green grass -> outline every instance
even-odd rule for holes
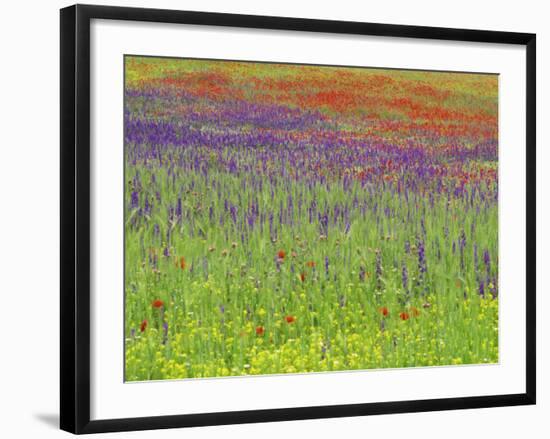
[[[328,186],[317,184],[310,188],[302,181],[280,179],[258,191],[258,176],[251,173],[238,176],[217,169],[213,162],[207,177],[197,172],[142,163],[127,168],[127,182],[137,176],[142,185],[139,190],[141,207],[145,194],[156,201],[149,217],[139,216],[137,210],[126,210],[126,289],[125,293],[126,381],[205,377],[462,364],[493,363],[498,361],[498,301],[487,292],[483,298],[479,295],[477,273],[484,270],[482,254],[486,248],[497,265],[497,204],[475,200],[473,208],[468,201],[432,192],[433,206],[427,195],[409,193],[408,200],[389,186],[361,188],[357,180],[346,191],[335,181]],[[224,214],[223,227],[218,219],[226,199],[242,208],[257,201],[260,212],[286,210],[289,193],[293,199],[292,227],[287,217],[281,225],[276,214],[272,222],[277,231],[276,243],[271,239],[268,220],[250,230],[234,223],[229,213]],[[330,227],[328,237],[321,236],[317,222],[307,222],[307,207],[315,197],[318,207],[348,204],[350,212],[348,234],[344,220]],[[181,197],[185,220],[169,222],[166,212]],[[417,238],[425,243],[427,271],[423,277],[419,271]],[[458,240],[463,230],[467,236],[462,267]],[[403,264],[408,269],[408,294],[404,289],[402,279]],[[278,250],[287,252],[283,262],[276,264]],[[165,305],[159,309],[151,305],[154,299],[161,299]],[[376,263],[378,253],[381,261],[381,276],[377,276]],[[478,250],[478,262],[474,265],[474,243]],[[390,312],[385,318],[379,310],[384,306]],[[406,240],[411,244],[411,253],[405,253]],[[142,333],[139,328],[145,319],[148,327]],[[296,318],[291,324],[284,320],[288,315]],[[399,317],[404,311],[410,316],[406,321]],[[127,206],[132,187],[127,184]],[[180,268],[180,257],[185,258],[185,269]],[[162,255],[167,245],[171,256]],[[366,209],[353,208],[354,201]],[[209,219],[210,207],[217,215]],[[154,225],[159,225],[160,234],[155,234]],[[302,210],[296,205],[301,197]],[[328,256],[328,274],[324,266]],[[170,244],[165,240],[170,230]],[[255,333],[262,326],[264,334]]]

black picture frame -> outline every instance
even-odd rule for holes
[[[536,157],[536,34],[351,22],[168,10],[80,5],[75,5],[60,10],[60,63],[61,199],[61,247],[60,298],[61,316],[60,425],[62,429],[76,434],[276,421],[459,409],[536,404],[536,323],[535,319],[536,293],[536,223],[535,161]],[[215,413],[188,414],[120,419],[90,420],[90,148],[90,23],[92,19],[121,20],[296,31],[362,35],[521,45],[526,47],[526,157],[527,161],[526,258],[526,358],[525,393],[422,400],[291,408]]]

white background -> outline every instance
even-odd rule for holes
[[[58,8],[69,3],[28,1],[3,7],[1,27],[2,61],[0,65],[2,150],[0,158],[0,234],[0,274],[2,278],[2,311],[0,321],[2,346],[0,368],[1,385],[0,431],[6,437],[58,437],[65,434],[56,430],[58,403],[58,297],[59,273],[58,214],[59,209],[58,120]],[[541,175],[550,160],[542,148],[548,134],[541,121],[548,118],[549,89],[542,79],[548,77],[546,52],[550,34],[547,24],[548,12],[542,9],[544,2],[526,1],[519,3],[461,1],[457,10],[440,2],[398,1],[374,2],[315,2],[311,5],[281,0],[260,5],[250,1],[201,1],[111,2],[104,0],[103,4],[112,4],[318,18],[534,32],[538,33],[538,167],[538,261],[539,371],[543,370],[548,358],[548,349],[542,349],[550,327],[544,320],[544,291],[549,286],[543,275],[549,259],[550,237],[541,226],[550,213],[543,202],[550,192],[550,177]],[[539,404],[535,407],[522,407],[295,422],[220,427],[120,434],[112,437],[180,437],[183,433],[192,438],[236,437],[248,438],[317,436],[376,437],[438,438],[489,437],[547,437],[546,415],[550,409],[549,384],[539,372]]]
[[[92,22],[91,34],[92,158],[92,343],[92,419],[101,419],[178,414],[361,403],[387,401],[525,393],[525,263],[517,263],[525,260],[525,218],[517,212],[525,212],[525,49],[518,46],[456,43],[405,39],[322,35],[309,33],[251,30],[104,21]],[[123,382],[123,347],[120,336],[123,326],[123,296],[120,292],[123,284],[123,167],[122,143],[123,135],[123,53],[137,54],[348,65],[372,65],[380,67],[430,68],[434,70],[499,72],[499,228],[499,298],[499,365],[355,371],[350,373],[336,373],[185,380],[128,384]],[[189,46],[188,41],[201,41]]]

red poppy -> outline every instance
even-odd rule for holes
[[[419,309],[413,306],[413,307],[410,308],[411,315],[414,317],[418,317],[420,314],[420,313]]]
[[[285,251],[283,250],[279,250],[277,254],[278,258],[280,259],[284,259],[286,255]]]
[[[410,316],[409,315],[407,312],[401,312],[399,315],[400,319],[404,321],[408,320]]]
[[[159,309],[157,308],[162,308],[164,306],[164,302],[162,300],[158,299],[157,299],[153,301],[152,304],[153,307]]]
[[[290,324],[295,322],[296,321],[296,317],[291,315],[289,315],[285,317],[286,322]]]
[[[316,263],[313,261],[308,261],[306,264],[307,267],[312,268],[316,266]]]
[[[384,317],[387,317],[389,315],[389,311],[387,307],[381,307],[380,306],[379,311]]]
[[[306,275],[303,271],[301,274],[300,272],[300,278],[302,282],[304,282],[306,277]]]
[[[263,326],[257,326],[255,330],[257,336],[263,336],[265,332],[265,330]]]
[[[186,267],[186,262],[184,257],[182,255],[180,258],[179,264],[181,269],[184,270]]]
[[[146,321],[148,320],[143,320],[140,325],[140,331],[143,332],[146,330],[148,322]]]

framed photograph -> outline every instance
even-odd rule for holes
[[[61,428],[74,433],[86,433],[535,404],[535,34],[212,13],[75,5],[61,10]]]

